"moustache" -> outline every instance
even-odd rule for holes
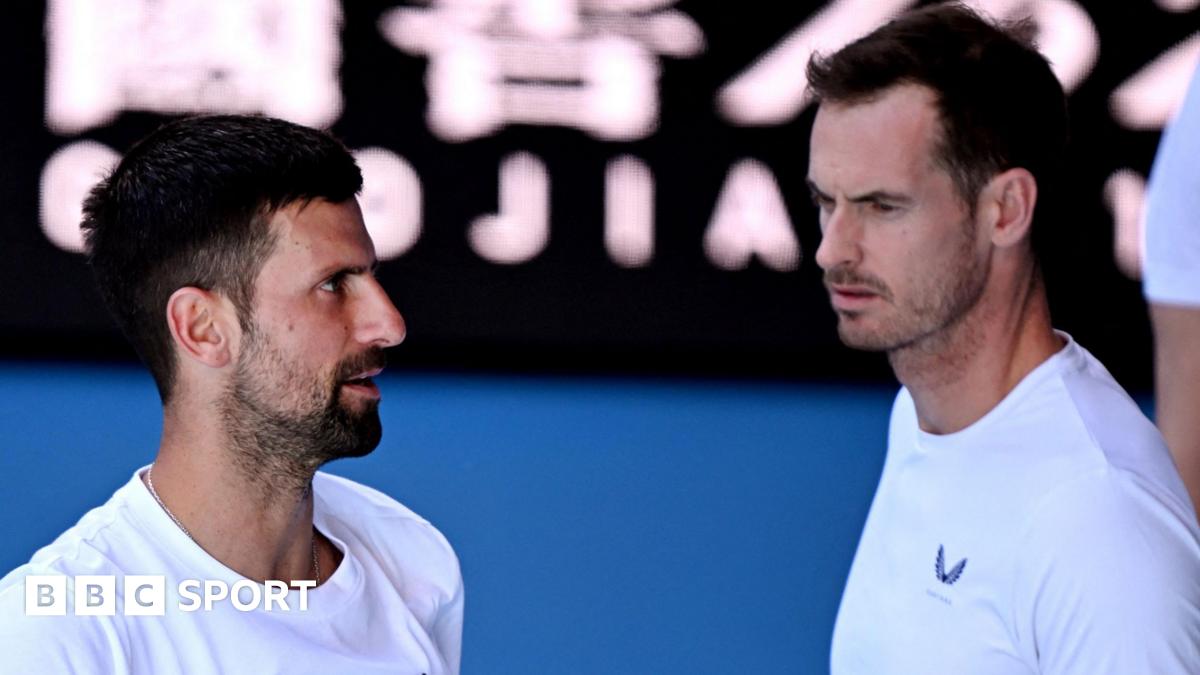
[[[890,291],[885,283],[873,276],[859,274],[849,267],[839,266],[824,272],[823,281],[827,288],[833,285],[852,286],[861,286],[869,289],[885,299],[890,299]]]
[[[386,367],[387,361],[386,355],[383,349],[379,347],[373,347],[359,354],[349,357],[338,365],[336,381],[341,384],[356,376],[360,375],[364,372]]]

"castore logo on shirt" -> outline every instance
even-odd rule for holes
[[[968,559],[965,558],[960,561],[947,573],[945,570],[945,561],[944,546],[939,545],[935,566],[935,573],[938,580],[947,585],[952,585],[958,581],[964,570]]]

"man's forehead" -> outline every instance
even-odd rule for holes
[[[270,215],[270,225],[277,235],[291,234],[296,235],[323,236],[338,239],[366,234],[361,212],[356,199],[352,198],[341,202],[332,202],[318,197],[294,201],[281,207]]]
[[[936,144],[941,140],[941,128],[935,93],[920,85],[904,84],[891,87],[870,98],[847,103],[823,102],[818,110],[811,137],[809,178],[821,188],[824,182],[887,183],[872,185],[871,189],[893,189],[901,183],[939,168],[935,160]]]
[[[372,266],[375,262],[374,246],[366,230],[359,207],[354,199],[335,203],[318,198],[301,202],[294,202],[279,209],[271,216],[270,223],[276,242],[273,257],[283,255],[294,259],[298,256],[317,265],[340,263],[349,266]]]

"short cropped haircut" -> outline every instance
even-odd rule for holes
[[[906,13],[831,55],[814,55],[806,67],[810,91],[817,101],[851,105],[869,101],[896,84],[918,84],[931,89],[936,95],[942,134],[934,150],[935,160],[951,175],[959,196],[972,214],[981,188],[996,174],[1017,166],[1031,172],[1039,187],[1039,202],[1049,196],[1060,179],[1062,159],[1068,140],[1067,104],[1063,89],[1048,63],[1032,44],[1033,25],[1027,20],[1005,25],[996,25],[958,3],[932,5]]]
[[[164,404],[170,399],[175,381],[174,349],[166,318],[166,303],[177,288],[192,286],[222,293],[236,306],[240,323],[247,326],[252,313],[255,281],[276,240],[270,228],[271,215],[287,205],[319,198],[338,203],[353,197],[361,188],[362,174],[348,150],[328,134],[280,120],[260,117],[222,115],[187,118],[166,124],[135,145],[108,176],[93,188],[84,204],[82,225],[89,259],[103,298],[119,325],[151,371]]]

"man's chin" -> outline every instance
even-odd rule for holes
[[[872,352],[889,352],[901,346],[904,341],[875,327],[869,327],[861,321],[848,320],[844,317],[839,320],[838,329],[839,337],[843,344],[853,349]]]
[[[366,456],[372,453],[378,446],[379,441],[377,439],[374,443],[360,444],[347,448],[341,453],[340,458],[358,458]]]
[[[326,412],[322,426],[325,428],[322,445],[325,449],[326,462],[338,459],[360,457],[370,454],[380,443],[382,436],[382,426],[378,411],[378,400],[366,402],[359,401],[349,402],[349,397],[339,397],[338,402]]]
[[[382,437],[382,427],[376,406],[371,406],[368,411],[348,415],[353,429],[351,435],[354,441],[346,446],[344,457],[361,457],[369,454],[380,444]]]

